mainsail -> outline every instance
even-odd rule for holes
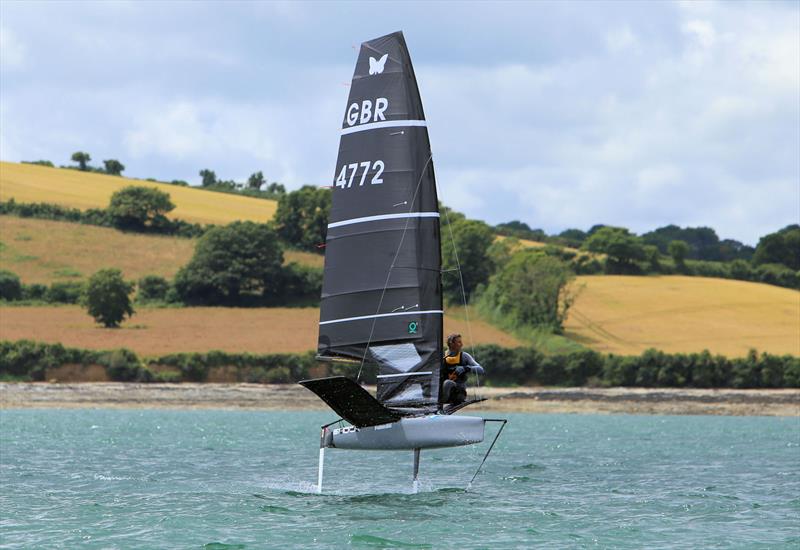
[[[342,126],[327,236],[320,318],[318,353],[319,358],[347,358],[378,366],[378,400],[386,405],[423,406],[438,402],[442,351],[442,318],[440,236],[438,204],[430,146],[420,95],[404,37],[400,31],[361,44]]]

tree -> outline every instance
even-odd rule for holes
[[[6,270],[0,270],[0,299],[5,300],[12,301],[20,299],[22,295],[22,286],[19,277],[13,272]]]
[[[686,266],[685,261],[690,249],[689,245],[685,241],[679,240],[672,240],[668,246],[668,254],[672,257],[677,269],[681,271],[686,271]]]
[[[535,326],[559,333],[563,331],[563,324],[574,298],[569,289],[569,283],[574,279],[574,275],[566,263],[556,257],[545,255],[540,251],[524,249],[515,254],[505,267],[492,277],[486,292],[481,296],[481,305],[494,313],[509,320],[516,326]]]
[[[611,273],[617,272],[628,273],[638,271],[634,261],[640,261],[645,259],[645,251],[641,239],[624,228],[603,226],[594,231],[590,230],[590,235],[581,247],[591,252],[607,254],[606,270]]]
[[[139,186],[128,186],[112,194],[108,210],[112,222],[115,226],[122,229],[143,230],[150,228],[164,227],[168,222],[165,214],[174,209],[175,205],[171,202],[169,194],[154,188]]]
[[[162,277],[155,275],[147,275],[138,280],[138,287],[137,300],[144,302],[161,301],[165,300],[169,289],[169,282]]]
[[[202,179],[202,187],[212,186],[217,184],[217,180],[215,172],[207,169],[202,169],[199,173]]]
[[[91,159],[90,155],[85,152],[79,151],[72,154],[71,159],[74,163],[75,162],[79,163],[79,168],[82,172],[87,170],[87,164]]]
[[[266,181],[265,180],[262,172],[258,171],[250,175],[247,183],[247,187],[251,189],[260,190],[262,186]]]
[[[645,258],[648,263],[648,269],[650,272],[657,273],[661,271],[660,257],[660,253],[658,249],[655,245],[643,245],[644,254]]]
[[[282,281],[283,250],[275,232],[269,225],[250,222],[235,222],[226,226],[212,228],[198,240],[193,257],[188,264],[179,270],[173,282],[178,295],[185,303],[214,305],[239,303],[242,293],[254,294],[269,298],[280,292]]]
[[[485,284],[494,270],[494,265],[489,256],[489,249],[494,241],[495,236],[490,226],[481,221],[471,220],[451,221],[450,227],[442,227],[442,263],[444,274],[442,278],[442,288],[444,296],[451,302],[458,303],[463,301],[461,284],[463,279],[463,291],[468,301],[478,285]],[[461,270],[461,278],[457,270],[459,263]]]
[[[527,239],[539,242],[544,242],[548,239],[546,233],[541,229],[531,229],[526,223],[516,220],[510,222],[498,224],[495,228],[496,232],[501,235],[514,236],[518,238]]]
[[[283,239],[294,246],[311,251],[320,251],[319,245],[324,243],[327,235],[327,227],[331,204],[331,190],[309,186],[305,186],[300,189],[281,196],[278,203],[278,207],[274,218],[278,233]]]
[[[119,161],[115,159],[108,159],[103,161],[105,167],[105,171],[107,174],[119,176],[125,170],[125,166]]]
[[[281,184],[276,182],[272,182],[274,183],[269,184],[266,191],[273,194],[285,194],[287,189]]]
[[[655,230],[642,235],[642,239],[645,243],[656,245],[662,253],[668,253],[668,247],[670,242],[677,240],[686,242],[689,248],[685,258],[690,259],[727,262],[737,259],[744,259],[749,260],[752,256],[754,249],[738,241],[730,239],[720,240],[714,230],[708,227],[690,227],[682,228],[673,224]]]
[[[133,292],[135,284],[124,281],[120,269],[102,269],[94,274],[88,281],[84,300],[88,312],[97,322],[101,323],[107,328],[115,328],[127,317],[132,316],[135,312],[129,296]]]
[[[794,224],[785,227],[777,232],[766,235],[760,239],[755,251],[752,262],[756,265],[775,263],[779,263],[795,271],[800,270],[800,225]]]
[[[454,210],[446,206],[440,202],[438,203],[440,215],[440,224],[443,228],[450,223],[454,223],[460,220],[465,220],[466,216],[462,213]]]
[[[558,236],[562,241],[562,242],[568,246],[576,248],[580,247],[587,237],[587,233],[581,230],[572,228],[562,231]]]

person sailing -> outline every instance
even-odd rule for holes
[[[465,402],[467,398],[467,380],[469,372],[484,375],[484,368],[478,364],[472,356],[462,350],[463,344],[461,335],[453,333],[447,337],[448,351],[445,355],[443,362],[444,372],[447,377],[442,386],[442,404],[456,405]]]

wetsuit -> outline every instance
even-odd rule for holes
[[[467,395],[467,385],[468,373],[473,372],[482,375],[485,370],[467,353],[462,351],[458,354],[447,353],[443,361],[443,368],[446,378],[443,383],[442,388],[442,403],[449,404],[458,404],[466,401]],[[454,372],[458,373],[455,381],[449,379],[448,375]]]

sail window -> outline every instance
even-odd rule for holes
[[[424,399],[423,387],[418,383],[414,383],[409,385],[400,392],[385,402],[399,402],[418,401]]]
[[[398,371],[403,372],[408,372],[420,363],[422,359],[418,353],[415,346],[411,343],[398,344],[370,347],[371,354],[382,364],[389,366]]]

